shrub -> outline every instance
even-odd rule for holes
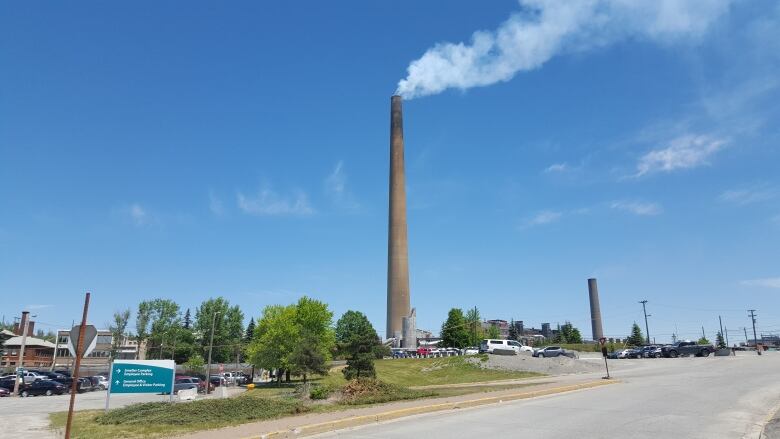
[[[309,397],[313,400],[322,400],[326,399],[330,396],[332,389],[328,386],[317,386],[312,388],[310,392]]]
[[[413,390],[403,387],[386,383],[373,378],[360,378],[349,381],[341,390],[342,396],[340,403],[345,404],[354,405],[380,403],[398,400],[413,399],[435,395],[435,393],[428,391]]]
[[[187,425],[189,424],[249,421],[274,418],[286,415],[300,413],[308,410],[301,401],[293,399],[269,399],[250,396],[241,396],[233,398],[200,400],[187,403],[175,403],[159,402],[136,404],[112,410],[105,414],[97,416],[95,420],[98,424],[109,425],[159,424]]]

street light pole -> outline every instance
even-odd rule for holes
[[[643,305],[643,310],[646,327],[647,344],[649,345],[650,343],[650,337],[647,317],[646,306],[647,300],[638,301]]]
[[[213,315],[210,339],[208,358],[207,374],[206,379],[206,388],[207,394],[210,394],[210,379],[211,369],[212,355],[213,341],[215,325],[216,317],[219,312],[215,311]]]

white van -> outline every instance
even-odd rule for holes
[[[493,353],[494,349],[507,350],[511,350],[517,353],[522,352],[533,352],[533,348],[523,345],[515,340],[493,339],[485,339],[480,343],[480,347],[479,349],[480,353]]]

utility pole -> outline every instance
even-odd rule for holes
[[[758,355],[762,355],[758,345],[756,331],[756,326],[755,328],[756,320],[755,309],[750,309],[748,311],[752,320],[752,324],[754,336],[754,343],[756,346],[756,348]]]
[[[18,397],[19,395],[19,381],[21,377],[22,382],[24,381],[23,364],[26,341],[29,324],[29,311],[22,311],[22,319],[20,323],[22,326],[22,338],[20,350],[19,355],[16,377],[14,385],[14,395]]]
[[[728,337],[728,331],[727,327],[725,328],[724,329],[725,333],[724,333],[726,345],[728,348],[730,345]]]
[[[476,305],[474,308],[474,320],[472,321],[473,333],[473,339],[476,344],[480,344],[479,343],[477,339],[477,317],[478,313]],[[477,348],[479,348],[478,345]]]
[[[746,327],[743,327],[744,334],[746,341],[746,345],[745,343],[746,347],[749,343],[748,336],[746,331]]]
[[[206,386],[207,394],[210,394],[210,380],[212,356],[213,341],[215,325],[216,317],[219,311],[215,311],[213,315],[211,332],[210,339],[208,358],[207,374],[206,379]]]
[[[650,337],[648,323],[647,317],[646,306],[647,300],[642,300],[642,301],[637,302],[642,304],[643,306],[643,310],[646,327],[646,337],[647,343],[649,346],[650,342]]]
[[[705,331],[703,326],[701,327],[702,331],[702,338],[705,339],[706,339]]]

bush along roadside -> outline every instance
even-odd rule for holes
[[[301,413],[309,410],[302,401],[293,398],[277,399],[272,399],[244,396],[232,398],[203,400],[184,404],[173,404],[162,402],[137,404],[112,410],[95,418],[95,422],[104,425],[164,424],[181,425],[209,423],[225,423],[229,424],[276,418]]]
[[[383,382],[373,378],[360,378],[349,381],[341,390],[340,404],[355,405],[381,403],[399,400],[407,400],[435,396],[436,392],[421,390],[413,390],[403,387]]]

